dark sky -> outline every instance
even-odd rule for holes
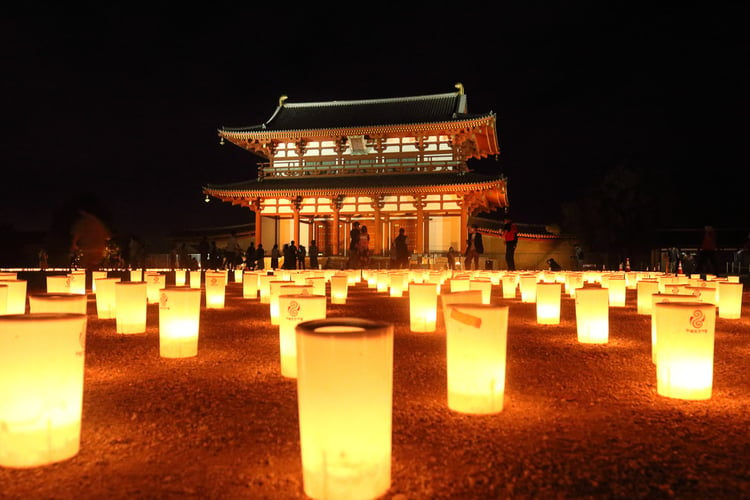
[[[451,92],[456,82],[463,82],[472,112],[496,112],[502,157],[473,164],[477,171],[502,172],[508,177],[511,210],[518,222],[559,223],[561,202],[577,197],[623,160],[647,169],[653,182],[671,179],[662,188],[680,195],[672,223],[676,226],[748,226],[748,168],[744,145],[748,130],[748,44],[740,13],[712,6],[665,8],[610,2],[546,7],[456,4],[448,11],[432,2],[355,8],[348,4],[319,4],[309,9],[258,7],[252,2],[215,4],[205,9],[151,7],[140,13],[129,7],[105,6],[79,10],[36,2],[0,17],[3,123],[0,155],[6,178],[0,204],[0,225],[25,230],[46,230],[61,206],[83,193],[94,193],[110,211],[118,232],[147,235],[250,221],[251,212],[217,202],[203,203],[200,186],[255,177],[254,157],[232,145],[218,146],[217,127],[259,124],[270,117],[282,93],[292,101],[391,97]]]

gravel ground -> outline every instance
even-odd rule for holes
[[[502,297],[501,287],[493,287],[493,302],[509,305],[508,360],[504,410],[489,417],[459,414],[447,408],[444,324],[439,315],[437,332],[416,334],[409,331],[408,297],[392,298],[361,283],[351,287],[346,305],[329,305],[327,315],[391,320],[395,326],[391,487],[383,499],[582,498],[750,498],[750,373],[747,369],[750,352],[750,295],[744,294],[741,320],[716,319],[713,396],[709,401],[683,401],[658,396],[650,344],[650,317],[636,314],[635,292],[629,289],[626,307],[610,308],[610,342],[605,345],[581,345],[576,340],[574,299],[563,297],[560,325],[536,325],[536,305]],[[182,359],[160,359],[158,341],[158,305],[148,305],[147,333],[125,336],[116,334],[114,320],[98,320],[94,295],[89,295],[81,450],[75,457],[59,463],[31,469],[0,468],[0,499],[303,499],[295,380],[280,376],[278,327],[270,325],[269,305],[243,298],[241,284],[228,284],[225,309],[202,309],[198,357]]]

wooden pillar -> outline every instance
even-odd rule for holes
[[[463,252],[464,248],[463,249],[464,243],[468,237],[468,226],[470,203],[469,195],[468,194],[461,197],[461,201],[460,204],[461,208],[460,223],[460,238],[459,245],[462,247],[456,251]]]
[[[302,198],[303,197],[299,196],[291,200],[292,204],[293,214],[293,238],[297,247],[301,243],[299,239],[300,237],[300,211],[302,203]]]
[[[381,195],[372,198],[374,211],[373,233],[371,239],[372,251],[373,255],[383,255],[383,231],[381,217],[381,210],[383,207],[383,196]]]
[[[424,211],[425,203],[422,196],[415,196],[414,206],[417,210],[417,215],[416,228],[417,232],[415,250],[420,254],[425,254],[425,239],[424,235],[425,231],[424,218]]]
[[[250,209],[254,211],[255,215],[255,245],[262,243],[262,230],[261,199],[255,199],[249,205]]]
[[[340,249],[339,236],[340,210],[342,205],[343,199],[343,194],[331,199],[331,208],[332,208],[334,217],[333,218],[332,237],[332,255],[341,255]]]

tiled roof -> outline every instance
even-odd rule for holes
[[[219,132],[250,132],[345,128],[461,121],[492,116],[492,112],[474,115],[467,113],[466,95],[461,92],[407,97],[321,102],[305,102],[297,103],[282,101],[271,117],[265,123],[246,127],[222,127]]]
[[[365,190],[369,189],[394,191],[407,189],[430,188],[436,186],[475,185],[504,183],[506,179],[503,175],[493,176],[469,172],[443,172],[439,173],[427,173],[384,175],[350,176],[313,176],[279,177],[268,178],[261,180],[256,179],[227,184],[210,184],[203,187],[204,192],[211,194],[219,192],[223,194],[234,192],[246,194],[288,191],[296,193],[320,191],[322,193],[329,193],[341,190]]]

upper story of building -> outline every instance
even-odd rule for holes
[[[222,142],[227,141],[260,156],[258,179],[277,177],[367,175],[462,172],[468,171],[467,160],[499,155],[495,116],[493,112],[469,114],[463,85],[458,83],[455,92],[407,97],[319,102],[289,102],[286,96],[282,96],[277,107],[268,120],[258,125],[220,128],[218,134]]]

